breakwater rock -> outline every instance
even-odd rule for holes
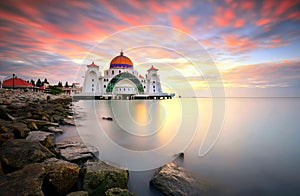
[[[169,163],[160,168],[154,175],[150,183],[164,194],[167,195],[179,196],[184,195],[195,195],[193,196],[202,195],[216,195],[217,191],[211,182],[210,182],[205,179],[192,175],[192,173],[188,171],[184,168],[179,166],[174,163]]]
[[[97,160],[95,155],[99,150],[91,146],[87,146],[83,143],[79,141],[62,141],[57,144],[55,139],[58,134],[64,134],[59,125],[75,126],[71,104],[71,98],[67,95],[54,96],[38,92],[24,92],[20,90],[8,90],[0,89],[0,195],[85,195],[89,195],[99,191],[104,194],[109,188],[127,188],[128,175],[127,171],[109,166]],[[96,184],[95,191],[92,183]],[[88,190],[85,192],[83,187]],[[86,162],[90,160],[94,162]],[[95,174],[96,178],[91,174]]]

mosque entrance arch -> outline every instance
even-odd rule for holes
[[[123,72],[115,76],[108,84],[106,90],[107,93],[112,93],[114,88],[116,85],[116,84],[125,79],[130,80],[136,87],[138,91],[138,93],[144,93],[144,89],[143,86],[137,77],[132,74],[127,72]]]

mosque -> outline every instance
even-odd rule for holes
[[[158,69],[152,66],[148,69],[145,77],[138,73],[134,68],[132,61],[121,51],[120,54],[111,60],[109,69],[104,70],[104,76],[99,69],[99,66],[93,62],[89,65],[87,65],[87,69],[85,73],[83,87],[81,95],[74,95],[80,97],[100,99],[168,99],[174,97],[175,94],[171,94],[163,93],[162,90],[160,80],[158,73]]]

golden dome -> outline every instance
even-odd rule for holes
[[[126,56],[124,56],[122,51],[121,51],[119,56],[114,57],[110,63],[110,69],[120,69],[133,68],[133,64],[131,60]]]

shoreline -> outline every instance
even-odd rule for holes
[[[65,132],[62,126],[75,126],[72,99],[70,95],[63,94],[58,96],[46,94],[39,92],[25,92],[21,90],[8,90],[0,89],[0,192],[6,195],[29,195],[33,194],[44,195],[134,195],[128,189],[129,171],[109,165],[102,161],[97,159],[98,149],[92,146],[88,146],[82,142],[80,137],[70,138],[62,136]],[[175,161],[165,165],[160,168],[157,168],[149,182],[149,186],[153,187],[161,194],[171,195],[181,193],[215,193],[215,188],[205,181],[197,179],[188,171],[177,165]],[[177,158],[183,160],[183,153]],[[27,175],[30,170],[31,175]],[[56,140],[57,136],[61,139]]]
[[[51,95],[40,92],[25,92],[22,90],[10,90],[0,89],[0,192],[4,195],[93,195],[101,194],[110,195],[113,193],[118,193],[126,195],[134,195],[127,190],[128,175],[128,171],[111,166],[97,159],[95,155],[99,151],[91,146],[88,147],[79,140],[65,140],[56,142],[56,137],[63,134],[64,130],[59,126],[75,126],[72,108],[72,99],[70,95],[63,94],[59,95]],[[101,178],[103,180],[95,187],[95,180]]]

